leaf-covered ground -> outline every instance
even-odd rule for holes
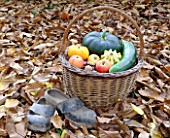
[[[170,47],[170,4],[169,0],[124,0],[120,1],[110,0],[105,1],[99,0],[92,1],[78,0],[73,1],[67,0],[58,1],[54,0],[49,1],[47,0],[36,1],[32,0],[1,0],[0,3],[0,105],[0,137],[7,137],[18,138],[27,137],[34,138],[42,137],[47,138],[54,137],[52,138],[67,137],[76,137],[125,138],[170,138]],[[52,117],[53,128],[48,132],[44,134],[36,134],[26,130],[26,120],[25,115],[31,105],[41,97],[48,88],[57,88],[63,90],[61,65],[58,59],[58,51],[65,29],[72,18],[84,10],[93,7],[101,5],[106,5],[115,7],[123,10],[137,22],[143,34],[145,45],[144,54],[145,52],[145,64],[141,70],[136,82],[135,88],[126,100],[120,100],[107,110],[97,109],[98,121],[95,129],[88,130],[84,127],[78,128],[60,116],[56,115]],[[70,32],[69,37],[72,43],[79,42],[86,33],[95,30],[99,31],[105,27],[112,33],[123,39],[129,39],[135,43],[139,49],[139,42],[138,38],[134,32],[133,26],[130,25],[124,17],[115,14],[114,16],[106,11],[101,11],[85,16],[78,24],[74,25]]]

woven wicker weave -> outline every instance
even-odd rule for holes
[[[63,79],[66,92],[67,93],[72,97],[77,96],[85,103],[85,105],[93,109],[97,107],[105,107],[105,108],[111,105],[118,99],[126,99],[127,96],[134,86],[135,81],[138,73],[143,64],[143,52],[144,44],[142,35],[138,26],[134,20],[122,11],[118,9],[112,7],[104,6],[100,6],[98,7],[92,8],[85,11],[80,14],[73,19],[68,26],[64,34],[63,39],[62,45],[60,48],[60,53],[59,57],[61,64],[63,68]],[[128,70],[122,72],[112,73],[102,73],[86,71],[82,69],[77,68],[69,64],[68,60],[67,59],[67,51],[66,53],[67,45],[67,39],[69,31],[73,24],[75,23],[85,15],[88,13],[95,11],[96,10],[108,10],[112,12],[117,12],[123,16],[131,22],[136,29],[137,35],[139,36],[140,44],[140,49],[136,65],[132,68]]]

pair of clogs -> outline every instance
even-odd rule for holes
[[[55,110],[59,110],[65,117],[67,119],[71,122],[79,127],[83,125],[87,127],[87,128],[91,128],[96,122],[96,113],[92,110],[86,107],[81,100],[77,97],[70,98],[62,92],[60,90],[54,89],[50,89],[46,91],[44,97],[40,98],[37,102],[32,105],[28,111],[26,116],[28,121],[27,126],[28,129],[35,132],[47,132],[51,127],[50,119],[54,114]]]

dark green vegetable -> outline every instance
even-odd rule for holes
[[[135,65],[136,60],[136,56],[137,54],[136,49],[133,44],[132,42],[127,42],[129,41],[122,40],[123,48],[122,59],[120,60],[121,61],[115,64],[110,68],[109,73],[119,72],[124,71],[132,67],[133,67],[134,63]]]
[[[83,39],[82,45],[88,47],[89,51],[92,53],[100,55],[104,53],[104,50],[108,50],[110,49],[115,50],[119,52],[122,52],[123,47],[122,46],[120,40],[115,36],[105,31],[103,32],[98,32],[94,31],[86,35]]]

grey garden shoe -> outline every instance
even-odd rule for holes
[[[34,124],[34,125],[30,123],[27,124],[27,129],[32,131],[36,133],[44,133],[50,130],[51,128],[51,124],[48,125],[44,127],[42,125],[41,127],[37,125]]]
[[[96,123],[96,113],[92,110],[84,106],[84,105],[80,99],[78,97],[70,98],[61,91],[56,89],[50,89],[46,91],[44,96],[47,102],[54,106],[58,109],[64,114],[66,119],[67,119],[75,124],[80,127],[81,125],[85,125],[89,128],[91,128],[94,123]]]
[[[30,108],[29,110],[37,114],[47,117],[52,117],[55,111],[55,107],[51,105],[47,104],[46,99],[44,98],[40,98],[40,99],[37,103],[33,103],[33,104]]]
[[[44,127],[48,125],[49,125],[50,119],[51,118],[48,118],[39,114],[37,114],[29,110],[27,113],[27,117],[26,115],[28,122],[29,120],[29,123],[40,126],[41,128],[41,126]]]
[[[71,111],[73,112],[67,113],[65,114],[65,118],[69,120],[73,123],[79,127],[83,125],[86,125],[88,129],[89,128],[92,128],[94,123],[96,123],[96,113],[92,110],[84,106],[83,107],[77,110]]]
[[[54,115],[55,109],[55,107],[49,104],[48,105],[45,98],[40,98],[37,102],[32,105],[28,111],[26,116],[28,121],[27,128],[32,131],[37,132],[44,132],[48,131],[51,127],[50,118]]]
[[[44,96],[47,102],[52,105],[54,106],[62,112],[60,113],[68,113],[74,110],[76,110],[80,108],[84,105],[78,97],[70,98],[61,91],[56,89],[50,89],[46,91]]]

